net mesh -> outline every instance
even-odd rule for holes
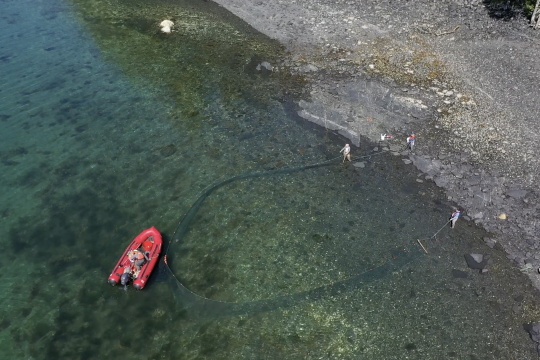
[[[424,254],[418,243],[404,232],[389,234],[387,220],[370,210],[362,217],[362,207],[357,207],[352,211],[342,211],[354,203],[362,203],[362,196],[337,192],[333,180],[338,167],[332,166],[342,157],[338,157],[323,162],[295,167],[237,175],[212,184],[205,188],[182,217],[171,237],[159,270],[170,274],[169,279],[177,299],[186,305],[201,307],[201,313],[211,314],[215,311],[222,312],[226,306],[228,312],[268,311],[293,305],[299,301],[314,300],[354,290],[392,274]],[[328,182],[329,194],[310,194],[311,181]],[[396,226],[407,227],[404,223],[396,220]]]

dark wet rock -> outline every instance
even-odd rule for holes
[[[10,166],[18,165],[20,163],[18,162],[13,160],[7,159],[6,160],[2,160],[1,162],[3,165]]]
[[[468,266],[472,269],[479,269],[479,270],[483,269],[487,265],[487,261],[482,254],[465,254],[464,256],[466,260]]]
[[[454,278],[461,278],[465,279],[468,278],[468,274],[465,272],[457,269],[453,269],[452,272],[453,279]]]
[[[173,144],[169,144],[160,149],[160,154],[164,157],[168,157],[174,154],[177,150],[175,145]]]
[[[409,343],[405,345],[405,349],[409,351],[412,351],[417,349],[417,346],[413,343]]]
[[[254,134],[251,132],[246,132],[239,136],[239,140],[241,141],[249,139],[254,137]]]
[[[527,195],[527,191],[522,189],[510,189],[506,191],[506,195],[513,198],[518,199],[525,197]]]
[[[526,324],[523,326],[524,330],[528,332],[531,338],[534,342],[538,343],[537,348],[537,352],[540,356],[540,323],[536,323],[532,322],[534,323]]]
[[[356,341],[357,337],[356,333],[355,333],[354,329],[349,329],[346,333],[346,337],[348,342],[352,344]]]
[[[491,238],[485,238],[483,239],[486,244],[487,245],[491,248],[494,248],[497,243],[496,240],[495,240]]]

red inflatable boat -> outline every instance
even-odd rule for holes
[[[162,246],[162,238],[160,233],[154,226],[140,233],[130,244],[123,253],[108,279],[108,282],[113,286],[119,283],[124,272],[130,275],[124,279],[133,280],[133,286],[138,290],[142,290],[145,286],[148,279],[157,262]]]

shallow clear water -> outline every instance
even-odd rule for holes
[[[0,237],[4,255],[0,263],[0,350],[10,359],[281,359],[533,359],[534,348],[520,325],[538,316],[531,290],[523,275],[508,265],[503,253],[485,247],[480,239],[486,235],[472,225],[461,221],[456,229],[445,228],[433,239],[429,239],[444,225],[451,210],[441,192],[398,158],[386,153],[363,158],[377,145],[364,142],[352,151],[356,161],[364,161],[363,168],[335,161],[324,166],[286,173],[270,173],[275,170],[323,162],[339,155],[344,139],[296,119],[289,99],[303,92],[303,82],[282,72],[260,73],[254,69],[263,59],[278,65],[282,49],[209,2],[64,2],[52,0],[46,2],[2,1],[0,57],[0,136]],[[155,225],[171,243],[168,257],[176,279],[162,266],[142,293],[110,287],[105,280],[127,243],[142,230]],[[268,176],[242,178],[214,189],[197,208],[180,237],[173,236],[178,222],[209,185],[232,176],[269,171]],[[466,267],[462,254],[473,251],[491,254],[490,274],[482,276]],[[173,16],[180,31],[168,37],[156,33],[155,26],[166,16]],[[415,241],[421,238],[431,253],[423,254]]]

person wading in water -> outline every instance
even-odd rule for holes
[[[343,162],[345,162],[346,158],[349,161],[351,161],[351,154],[350,156],[351,149],[349,144],[345,144],[345,147],[342,149],[341,149],[340,153],[343,152],[344,159],[343,157]]]

